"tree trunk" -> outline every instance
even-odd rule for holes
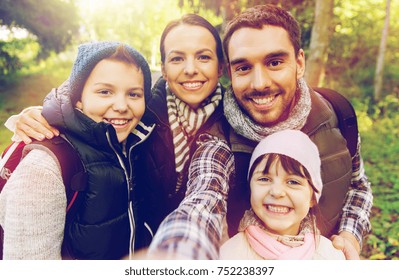
[[[374,97],[376,101],[380,100],[381,98],[382,92],[383,78],[384,60],[386,49],[387,39],[389,31],[390,17],[390,6],[391,0],[387,0],[386,3],[386,15],[380,43],[378,57],[377,55],[377,60],[375,76],[374,81]]]
[[[236,0],[230,1],[232,0],[223,0],[222,5],[222,9],[221,9],[223,21],[221,30],[224,32],[226,27],[227,23],[235,17],[240,11],[240,7],[238,1]]]
[[[307,67],[305,75],[305,78],[309,85],[314,86],[320,86],[324,78],[325,69],[325,65],[327,61],[328,48],[333,30],[332,22],[333,14],[334,0],[316,0],[315,11],[315,21],[312,30],[309,51],[309,55],[307,59]]]

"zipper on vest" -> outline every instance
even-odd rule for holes
[[[131,196],[132,183],[127,172],[127,170],[123,160],[114,147],[112,143],[110,137],[108,129],[106,133],[106,134],[108,142],[110,146],[116,155],[122,168],[123,168],[128,186],[127,185],[128,191],[128,215],[131,232],[130,234],[129,255],[129,259],[132,259],[133,253],[134,255],[135,231],[135,221],[133,213],[132,201]]]

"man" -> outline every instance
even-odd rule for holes
[[[216,258],[222,237],[222,224],[226,208],[225,200],[228,192],[227,207],[227,221],[230,236],[237,231],[238,224],[245,210],[249,208],[249,190],[245,181],[250,156],[254,147],[265,136],[284,129],[298,129],[308,134],[318,147],[322,162],[323,192],[320,202],[321,213],[318,225],[323,235],[332,237],[334,246],[344,251],[347,259],[359,258],[363,236],[371,230],[369,218],[372,205],[372,195],[370,185],[365,175],[359,146],[356,154],[352,159],[337,125],[337,118],[330,104],[317,93],[307,86],[303,78],[305,70],[305,59],[304,52],[300,47],[300,29],[297,22],[289,13],[273,5],[263,5],[250,8],[232,20],[226,28],[223,44],[228,63],[228,70],[231,81],[231,87],[224,96],[224,112],[228,125],[221,119],[219,126],[212,129],[198,139],[199,147],[193,156],[190,168],[191,178],[188,183],[186,197],[177,209],[168,216],[161,225],[150,247],[150,254],[163,253],[165,257],[194,258]]]

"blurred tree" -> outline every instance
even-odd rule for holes
[[[124,42],[133,46],[147,58],[151,66],[154,67],[158,64],[160,59],[159,50],[159,42],[162,31],[169,21],[180,17],[182,13],[177,7],[177,0],[158,0],[146,1],[142,0],[138,1],[124,0],[112,1],[88,1],[81,0],[80,8],[82,15],[81,41],[96,40],[111,40]]]
[[[2,0],[0,3],[0,16],[1,24],[10,27],[19,27],[24,28],[36,36],[41,46],[40,57],[46,57],[50,51],[61,52],[71,41],[73,36],[77,34],[79,28],[78,21],[79,20],[76,8],[72,1],[62,0]]]
[[[389,31],[390,19],[390,8],[391,2],[390,0],[386,0],[386,14],[383,28],[382,33],[377,60],[376,70],[374,80],[374,100],[379,101],[381,97],[382,88],[383,80],[384,60],[385,56],[387,41]]]
[[[328,53],[328,60],[324,82],[324,85],[335,89],[352,98],[361,98],[364,100],[370,100],[373,104],[374,88],[374,78],[379,47],[381,39],[381,30],[383,30],[384,20],[386,16],[385,5],[386,0],[365,0],[361,1],[341,0],[335,0],[333,24],[335,31],[330,42]],[[393,92],[398,85],[399,77],[399,51],[398,47],[399,43],[399,21],[390,21],[390,31],[387,38],[387,47],[385,55],[384,77],[384,81],[382,85],[382,91],[385,95]],[[391,18],[399,18],[399,1],[391,1]],[[371,111],[373,106],[369,106]]]
[[[328,58],[327,54],[331,36],[334,30],[332,24],[334,0],[316,0],[315,9],[315,21],[312,28],[311,38],[306,66],[306,72],[305,77],[307,82],[312,86],[319,86],[324,78],[326,62]]]
[[[179,6],[183,7],[187,5],[194,8],[194,12],[198,12],[201,8],[213,10],[218,16],[221,15],[223,19],[223,23],[220,27],[220,31],[224,30],[225,26],[232,18],[245,9],[256,5],[267,4],[272,4],[280,6],[290,11],[294,11],[295,15],[295,10],[301,7],[306,7],[311,0],[267,0],[269,1],[261,0],[200,0],[179,0]]]
[[[22,67],[22,56],[26,57],[28,53],[31,54],[33,49],[35,50],[34,58],[47,58],[51,51],[60,52],[65,49],[79,29],[78,22],[78,16],[76,8],[71,1],[51,0],[2,0],[0,3],[0,26],[3,33],[7,31],[12,34],[16,32],[21,33],[21,29],[30,32],[23,38],[18,38],[18,36],[9,36],[9,38],[0,38],[0,85],[4,84],[7,80],[7,76],[12,74]]]

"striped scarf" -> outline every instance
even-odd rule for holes
[[[168,117],[173,137],[174,151],[175,155],[176,171],[178,174],[178,181],[176,186],[176,190],[180,189],[183,177],[183,171],[186,163],[189,158],[189,149],[191,142],[199,128],[203,125],[215,110],[222,99],[221,86],[219,82],[214,92],[206,99],[202,103],[198,109],[193,109],[170,91],[168,85],[166,85],[167,98]]]

